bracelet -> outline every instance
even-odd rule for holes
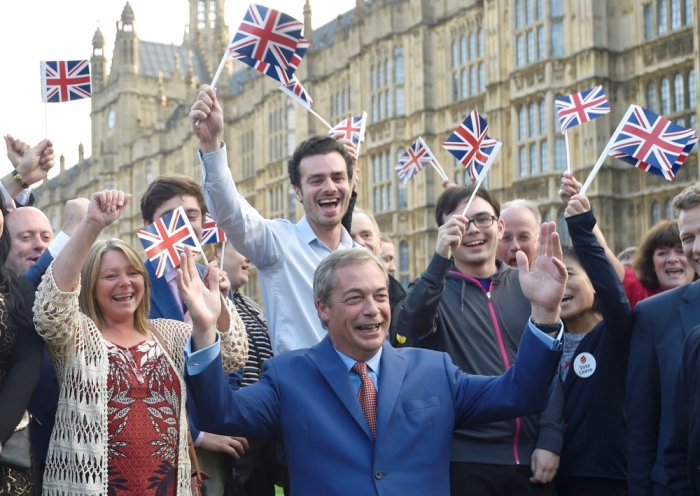
[[[29,186],[24,180],[24,179],[19,172],[15,169],[12,171],[13,178],[16,182],[20,184],[20,185],[23,189],[27,189]]]

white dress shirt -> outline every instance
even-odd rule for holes
[[[319,239],[304,216],[296,225],[284,219],[267,220],[238,193],[228,167],[225,143],[219,151],[199,155],[203,168],[203,188],[208,210],[233,246],[256,266],[258,270],[261,291],[273,350],[276,355],[284,352],[313,346],[322,340],[326,333],[322,326],[315,307],[312,287],[314,273],[319,263],[333,251]],[[356,246],[343,227],[338,250]]]

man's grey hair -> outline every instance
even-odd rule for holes
[[[336,250],[321,261],[314,274],[313,287],[314,301],[320,301],[325,305],[331,307],[331,295],[337,284],[337,278],[335,273],[337,269],[352,265],[359,265],[373,262],[380,268],[388,286],[388,275],[383,265],[377,257],[364,248],[352,248],[346,249]]]
[[[374,216],[370,213],[360,208],[355,207],[353,211],[353,215],[358,214],[362,214],[367,216],[370,220],[374,228],[377,237],[381,237],[381,233],[377,222]]]
[[[535,203],[529,200],[520,198],[504,203],[501,207],[501,216],[508,208],[516,208],[518,207],[525,208],[531,211],[535,217],[537,225],[540,226],[542,222],[542,218],[540,213]]]
[[[676,210],[681,211],[690,209],[700,205],[700,181],[687,187],[673,199],[673,205]]]

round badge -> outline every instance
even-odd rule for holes
[[[580,354],[574,359],[573,366],[575,372],[579,377],[586,378],[591,376],[595,372],[596,366],[596,361],[594,357],[589,353],[585,352]]]

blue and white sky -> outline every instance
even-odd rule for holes
[[[9,133],[33,145],[45,137],[45,106],[41,99],[40,60],[72,60],[90,58],[92,51],[91,41],[97,26],[102,30],[106,41],[105,53],[110,66],[117,24],[126,0],[26,0],[0,3],[0,64],[3,76],[0,97],[0,134]],[[70,167],[77,162],[79,142],[83,143],[87,152],[91,149],[90,122],[90,101],[85,100],[48,105],[48,134],[55,146],[57,158],[53,176],[58,170],[58,157],[62,152],[66,158],[66,166]],[[185,26],[188,22],[188,2],[184,0],[170,0],[166,2],[151,0],[129,0],[136,17],[135,30],[141,40],[180,44],[182,40]],[[311,0],[314,28],[322,25],[354,7],[356,0]],[[304,0],[256,0],[262,4],[283,11],[302,21]],[[240,0],[228,0],[226,7],[226,20],[231,32],[237,27],[249,2]],[[0,176],[12,170],[5,154],[4,142],[0,141]]]

